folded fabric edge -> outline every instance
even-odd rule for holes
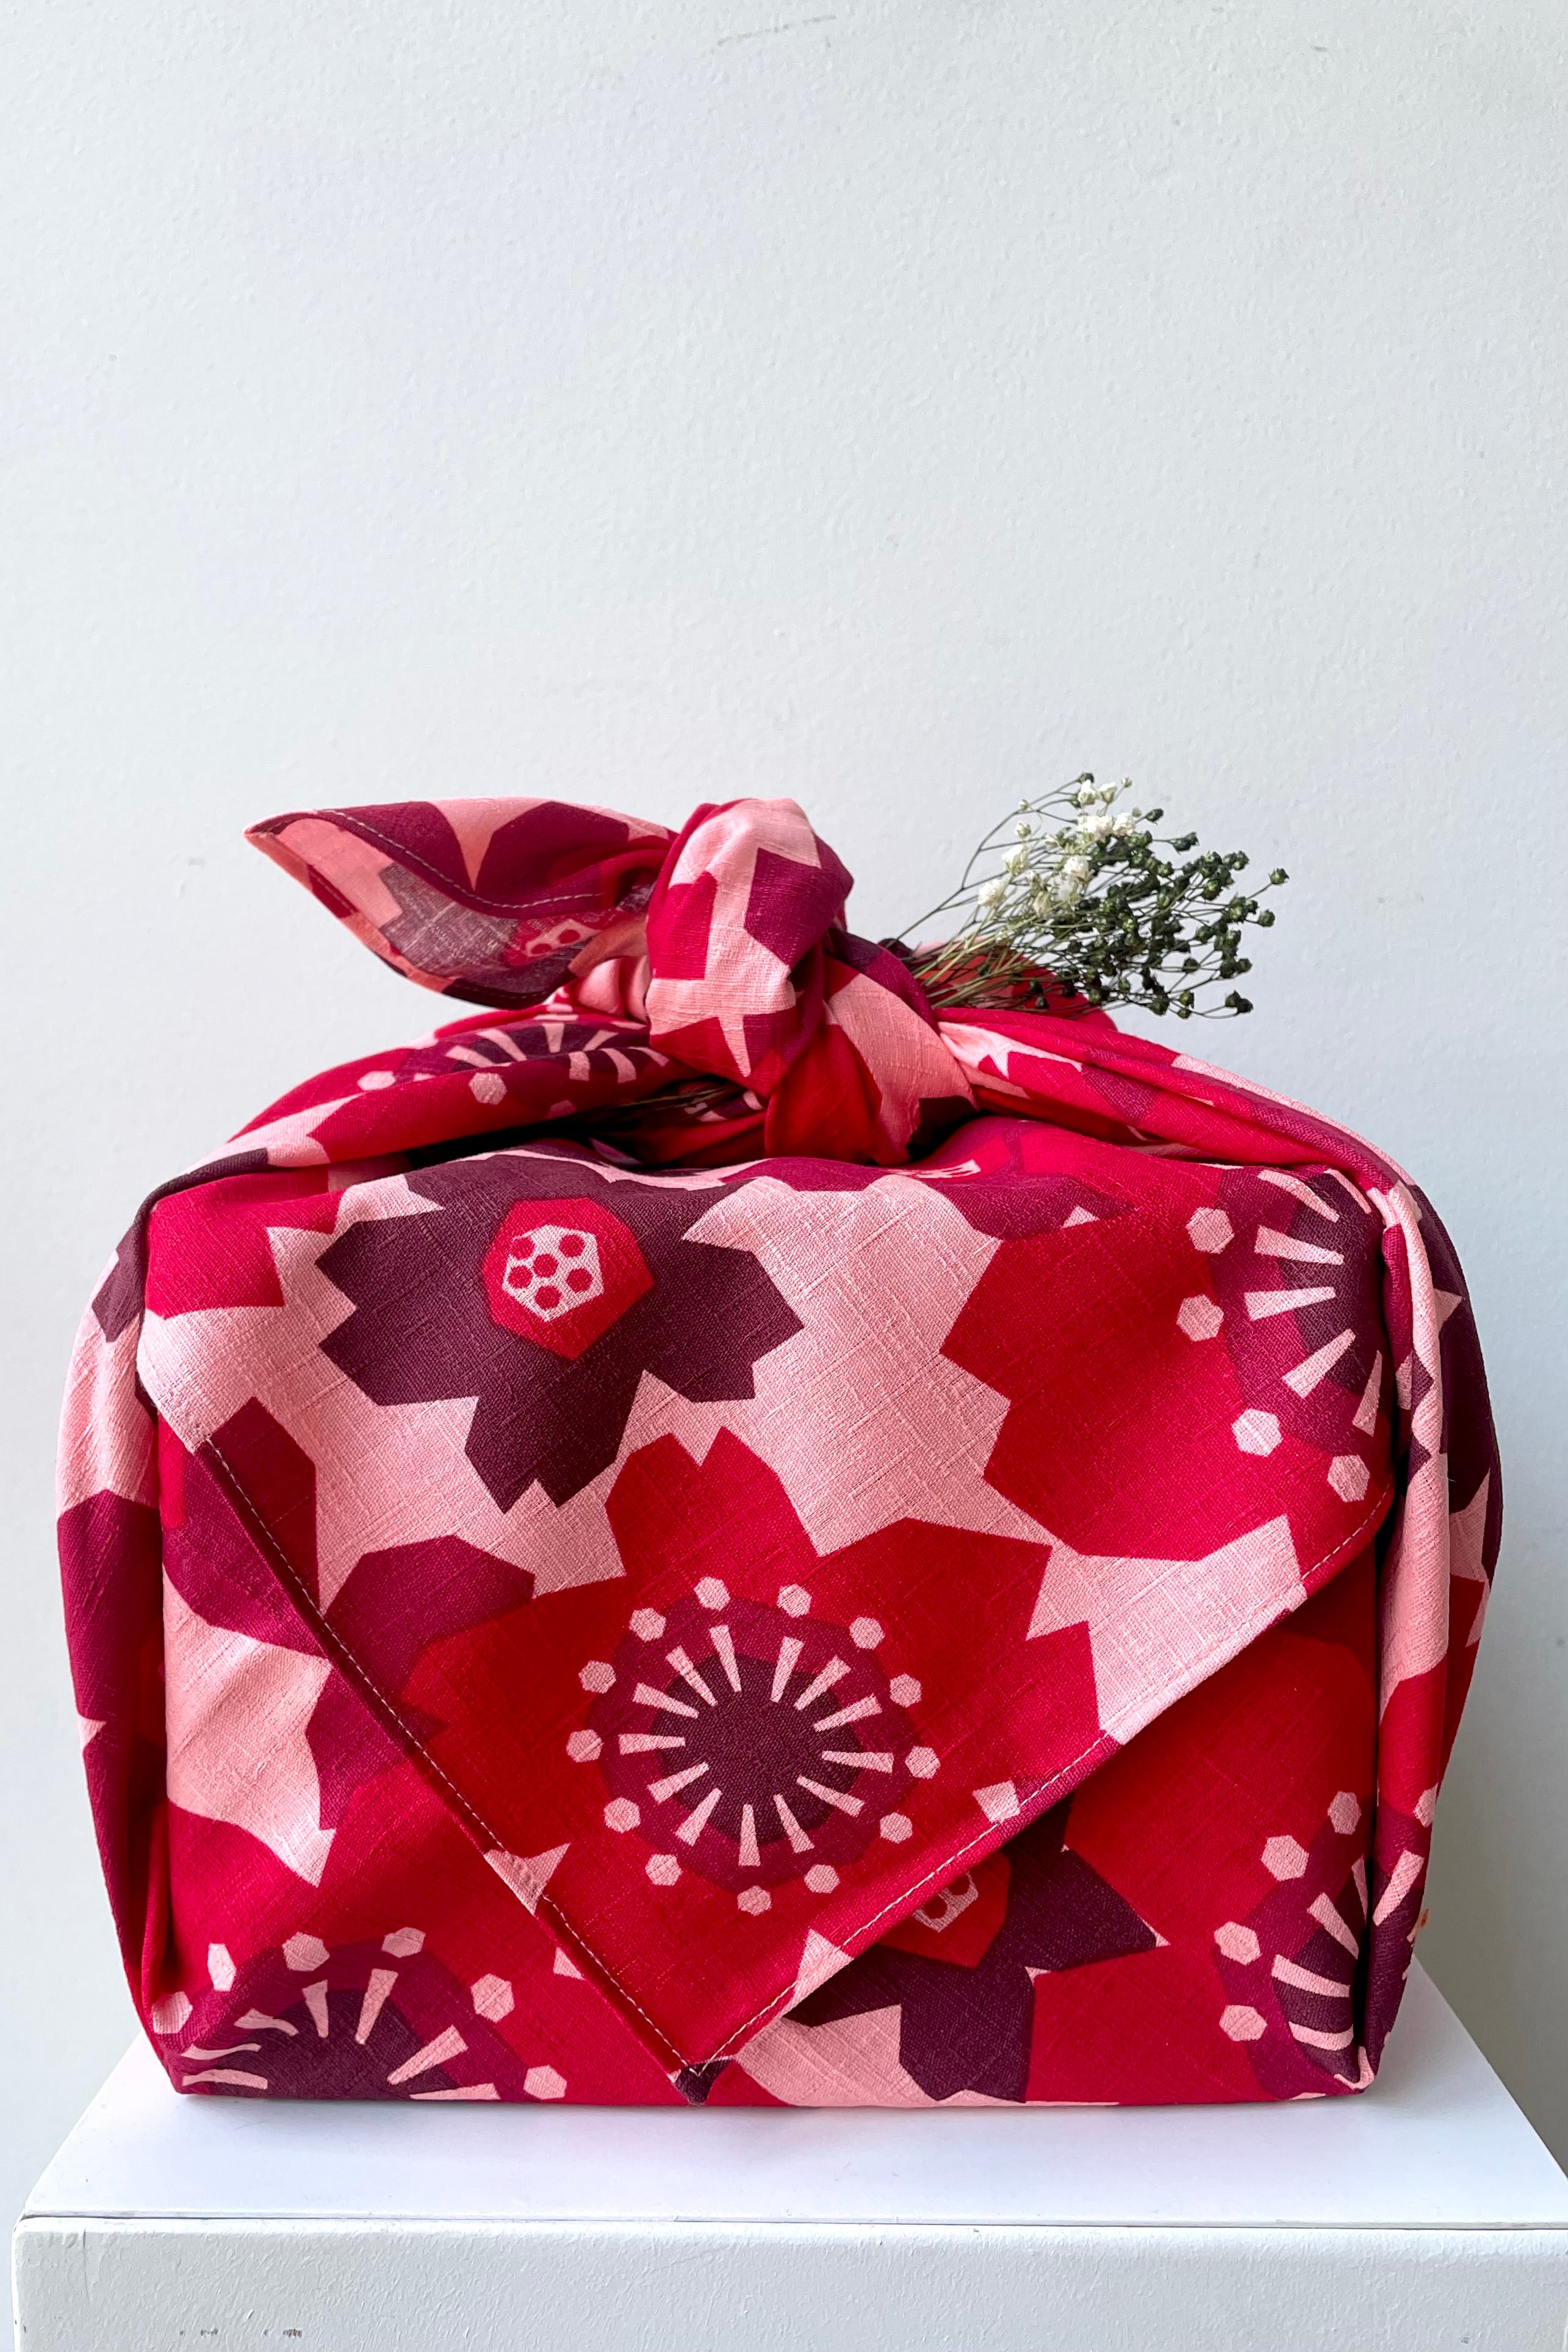
[[[1009,1790],[1006,1809],[973,1836],[933,1858],[929,1851],[920,1857],[921,1867],[897,1897],[884,1902],[836,1942],[810,1931],[798,1961],[755,2012],[723,2034],[718,2047],[701,2055],[681,2051],[595,1949],[548,1886],[554,1853],[523,1857],[512,1852],[405,1718],[400,1705],[384,1691],[321,1609],[258,1506],[215,1443],[202,1447],[264,1566],[281,1589],[304,1631],[319,1643],[502,1882],[612,2003],[691,2105],[703,2103],[720,2072],[770,2026],[915,1912],[936,1892],[975,1866],[1082,1786],[1099,1768],[1131,1744],[1104,1731],[1069,1762],[1037,1783]],[[1330,1554],[1302,1569],[1295,1591],[1285,1603],[1209,1649],[1131,1732],[1138,1735],[1302,1605],[1364,1551],[1396,1500],[1392,1478],[1376,1492],[1361,1519]]]

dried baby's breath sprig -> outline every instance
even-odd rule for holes
[[[910,929],[917,932],[944,915],[957,915],[959,928],[941,945],[904,950],[934,1007],[952,1010],[1047,1003],[1052,995],[1080,996],[1093,1006],[1134,1005],[1179,1018],[1235,1016],[1253,1008],[1233,986],[1218,1003],[1212,992],[1251,970],[1242,949],[1245,928],[1270,928],[1276,917],[1259,899],[1289,878],[1279,868],[1250,895],[1236,883],[1249,861],[1244,852],[1198,852],[1195,833],[1170,838],[1155,835],[1163,811],[1116,805],[1131,788],[1129,781],[1101,786],[1087,772],[1068,786],[1025,803],[993,828],[975,850],[956,889]]]

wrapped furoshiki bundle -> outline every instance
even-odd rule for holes
[[[247,2096],[816,2105],[1229,2101],[1337,2095],[1372,2081],[1419,1927],[1434,1805],[1474,1658],[1501,1510],[1484,1380],[1461,1276],[1442,1226],[1404,1175],[1365,1144],[1289,1103],[1062,1001],[1043,1011],[933,1013],[905,958],[843,929],[848,875],[789,801],[701,808],[681,832],[550,802],[471,801],[286,816],[251,837],[396,971],[480,1009],[426,1038],[312,1078],[145,1205],[83,1322],[65,1412],[60,1528],[71,1654],[98,1832],[132,1995],[177,2088]]]

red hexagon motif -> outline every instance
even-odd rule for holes
[[[632,1233],[612,1212],[585,1197],[569,1200],[519,1200],[504,1215],[480,1269],[492,1319],[501,1328],[531,1339],[568,1360],[577,1359],[654,1284]]]

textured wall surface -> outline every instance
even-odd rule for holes
[[[1543,2130],[1568,2155],[1565,1510],[1564,663],[1568,537],[1561,419],[1563,26],[1551,0],[1044,7],[1033,0],[458,0],[454,6],[29,0],[0,31],[11,122],[0,166],[6,409],[0,444],[6,1072],[1,1595],[12,1677],[0,1738],[5,2041],[0,2204],[8,2210],[131,2032],[79,1784],[50,1544],[51,1425],[77,1313],[138,1195],[310,1068],[426,1027],[432,1011],[239,844],[245,820],[315,802],[546,789],[676,820],[701,797],[793,793],[859,876],[858,928],[889,929],[935,898],[967,840],[1023,792],[1095,766],[1295,877],[1254,975],[1255,1017],[1187,1041],[1373,1135],[1424,1180],[1453,1228],[1473,1284],[1502,1429],[1510,1510],[1499,1597],[1442,1814],[1427,1963]]]

